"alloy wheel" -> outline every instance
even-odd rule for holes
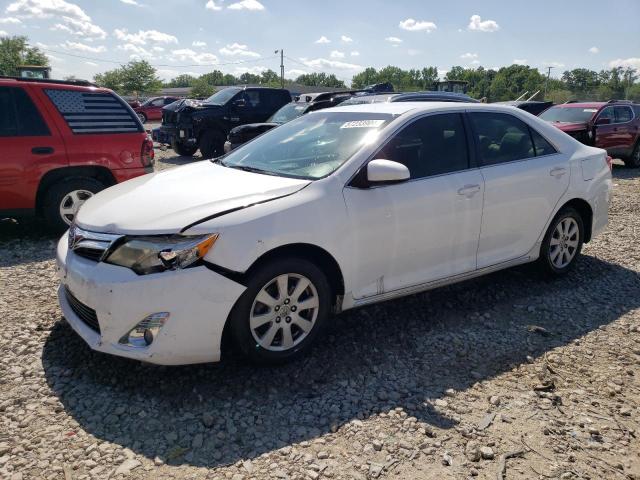
[[[250,329],[254,339],[260,347],[272,351],[286,351],[296,346],[306,338],[314,327],[318,316],[319,304],[318,292],[315,286],[309,279],[302,275],[293,273],[286,273],[278,276],[269,281],[258,293],[252,305],[250,312]]]
[[[580,239],[580,233],[578,224],[574,218],[570,217],[565,217],[559,221],[554,230],[550,240],[549,253],[549,258],[554,267],[561,269],[566,267],[574,258],[578,250]]]
[[[93,192],[86,190],[75,190],[68,193],[63,197],[59,207],[60,216],[67,225],[71,224],[81,205],[88,199],[93,196]]]

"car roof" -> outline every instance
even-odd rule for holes
[[[605,105],[607,105],[607,102],[581,102],[579,103],[567,103],[555,105],[555,107],[568,108],[599,108]]]
[[[410,111],[418,111],[423,112],[436,111],[445,109],[450,110],[458,110],[463,111],[467,109],[474,109],[490,111],[494,111],[499,110],[507,112],[512,112],[517,109],[511,106],[505,106],[493,104],[479,103],[449,102],[432,102],[410,101],[406,102],[393,102],[371,103],[351,105],[342,105],[323,110],[325,112],[383,113],[384,114],[401,115]]]

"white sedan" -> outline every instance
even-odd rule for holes
[[[59,298],[64,315],[74,330],[95,350],[158,364],[180,364],[219,361],[221,339],[225,330],[243,353],[257,362],[279,362],[298,356],[316,342],[333,313],[418,292],[536,260],[550,275],[564,275],[576,262],[583,246],[607,225],[612,184],[609,159],[604,150],[585,146],[549,124],[515,108],[480,104],[424,103],[385,103],[339,107],[305,115],[263,135],[223,157],[141,177],[107,189],[87,201],[58,245],[57,260],[61,282]]]

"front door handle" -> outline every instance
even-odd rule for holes
[[[549,171],[551,176],[557,177],[559,178],[563,176],[566,172],[567,171],[566,168],[562,167],[556,167]]]
[[[53,154],[54,153],[54,149],[55,148],[46,146],[44,147],[33,147],[31,150],[32,154],[41,155]]]
[[[466,185],[457,191],[458,195],[467,196],[465,197],[470,198],[480,191],[481,187],[477,184],[474,184],[470,185]]]

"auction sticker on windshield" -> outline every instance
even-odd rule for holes
[[[385,123],[385,120],[375,119],[371,119],[367,120],[353,121],[346,122],[340,127],[341,129],[350,128],[376,128]]]

